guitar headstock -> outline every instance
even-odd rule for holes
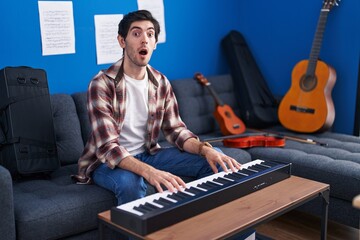
[[[339,4],[338,2],[342,1],[340,0],[324,0],[322,9],[329,10],[333,9],[332,8],[332,7],[340,5]]]
[[[196,80],[201,84],[205,86],[206,86],[210,85],[209,81],[202,75],[204,74],[199,73],[195,73],[194,78]]]

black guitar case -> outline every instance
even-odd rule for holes
[[[237,31],[232,31],[224,37],[221,43],[224,53],[230,67],[232,78],[233,76],[235,90],[238,94],[237,98],[240,110],[240,116],[247,127],[254,128],[265,128],[276,124],[279,122],[277,113],[278,101],[275,99],[267,85],[265,80],[259,69],[245,40],[241,33]]]
[[[58,168],[60,164],[57,157],[57,153],[50,98],[46,74],[45,70],[26,67],[7,67],[0,70],[0,164],[9,170],[13,177],[35,175],[39,175],[50,172]]]

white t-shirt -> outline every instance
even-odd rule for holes
[[[125,119],[123,127],[121,131],[120,138],[120,144],[126,148],[132,156],[141,153],[145,151],[145,141],[147,125],[148,115],[148,78],[147,71],[143,80],[137,80],[132,78],[124,74],[124,78],[126,86],[126,108]]]

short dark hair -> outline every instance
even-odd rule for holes
[[[158,40],[158,36],[160,32],[160,27],[159,23],[152,15],[149,11],[145,10],[140,10],[132,12],[131,12],[125,15],[118,25],[118,34],[124,38],[124,40],[127,36],[130,27],[133,22],[147,20],[152,22],[154,26],[155,31],[155,35],[156,43]]]

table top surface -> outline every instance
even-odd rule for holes
[[[311,199],[316,197],[323,192],[329,190],[330,185],[294,176],[260,190],[203,213],[175,224],[145,236],[143,236],[132,233],[133,235],[143,239],[206,239],[225,238],[233,235],[273,217],[295,206],[306,202]],[[98,214],[99,219],[124,230],[127,230],[110,221],[110,210]]]

